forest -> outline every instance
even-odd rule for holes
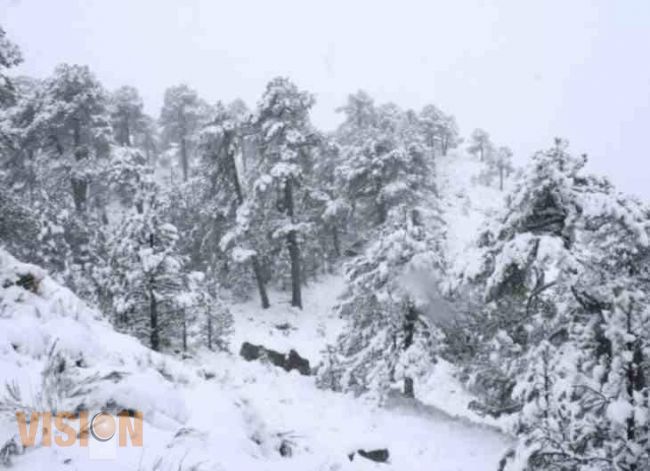
[[[365,91],[352,91],[337,110],[342,121],[334,132],[319,131],[310,117],[316,97],[286,76],[270,79],[253,107],[241,100],[210,103],[186,83],[168,87],[159,114],[147,115],[139,89],[128,85],[109,91],[88,66],[62,63],[43,79],[12,73],[23,60],[20,47],[0,28],[0,406],[0,466],[37,470],[50,451],[23,447],[16,441],[13,418],[19,405],[29,410],[118,403],[125,407],[175,407],[166,395],[185,387],[184,400],[204,409],[221,400],[215,410],[244,414],[248,438],[224,451],[212,445],[177,452],[180,433],[156,461],[105,469],[341,469],[444,469],[522,471],[650,470],[649,390],[650,356],[650,206],[641,199],[620,193],[608,179],[588,171],[588,158],[559,137],[518,165],[507,143],[496,143],[484,129],[461,130],[452,114],[429,102],[415,110],[377,101]],[[299,432],[299,411],[274,423],[272,402],[259,402],[254,420],[243,399],[232,400],[235,381],[240,392],[261,398],[265,389],[303,388],[296,402],[319,404],[336,415],[338,401],[350,401],[339,420],[364,433],[360,421],[386,416],[405,421],[403,411],[435,407],[470,424],[471,433],[495,434],[489,459],[464,465],[462,434],[449,467],[438,467],[425,456],[402,462],[400,456],[430,445],[425,431],[399,443],[399,428],[376,439],[385,454],[360,450],[354,459],[343,449],[335,460],[318,446],[330,435]],[[290,350],[307,366],[306,375],[278,370],[270,349]],[[23,367],[42,388],[33,405],[18,387]],[[429,399],[452,384],[460,404],[452,410]],[[261,344],[249,354],[263,361],[244,362],[242,343]],[[74,337],[78,322],[104,339]],[[267,386],[245,385],[248,377],[269,377]],[[110,369],[141,380],[106,378]],[[167,429],[151,418],[151,438]],[[256,465],[241,460],[246,453],[256,457]]]

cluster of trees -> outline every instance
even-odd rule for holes
[[[491,140],[489,133],[481,129],[475,129],[471,134],[468,152],[477,157],[479,161],[485,164],[485,170],[478,175],[479,182],[489,186],[494,184],[495,180],[498,181],[498,189],[504,191],[504,182],[514,172],[514,168],[512,160],[513,154],[512,150],[506,146],[496,146]]]
[[[419,113],[389,104],[377,106],[364,91],[350,96],[344,108],[345,123],[332,135],[318,131],[309,120],[315,98],[284,77],[271,80],[252,111],[241,100],[211,105],[185,84],[168,88],[158,120],[146,114],[139,92],[129,85],[108,92],[87,67],[63,64],[44,80],[20,77],[9,80],[4,72],[20,61],[19,50],[2,35],[3,104],[0,115],[2,151],[1,232],[4,245],[24,259],[41,264],[86,299],[101,306],[118,328],[137,336],[154,349],[181,350],[193,344],[222,345],[231,320],[223,299],[230,296],[247,296],[256,291],[263,309],[271,306],[268,285],[289,291],[291,306],[303,308],[303,285],[310,279],[333,268],[341,258],[359,254],[370,238],[380,243],[362,256],[380,270],[383,257],[392,257],[397,271],[431,258],[437,267],[440,221],[436,211],[422,202],[434,192],[433,171],[435,158],[461,143],[454,118],[429,105]],[[397,295],[394,305],[417,305],[412,295]],[[359,303],[365,292],[350,293],[350,302]],[[398,275],[388,284],[398,286]]]

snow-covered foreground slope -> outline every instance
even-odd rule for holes
[[[11,458],[14,469],[181,470],[344,470],[381,469],[406,471],[429,470],[494,470],[509,441],[495,431],[455,419],[432,407],[397,401],[388,408],[378,409],[359,399],[315,388],[314,379],[258,362],[247,362],[233,354],[204,352],[184,362],[148,350],[132,338],[117,333],[95,312],[35,267],[19,263],[4,251],[0,253],[0,379],[6,384],[17,384],[21,392],[21,403],[0,414],[0,446],[17,434],[14,409],[37,410],[86,408],[90,410],[132,408],[144,411],[144,446],[115,449],[114,459],[100,460],[92,438],[88,448],[35,446]],[[331,308],[342,285],[338,277],[327,277],[307,289],[305,310],[298,313],[282,302],[282,294],[274,293],[275,306],[269,311],[259,310],[253,302],[234,307],[236,326],[231,348],[236,352],[244,339],[284,351],[293,347],[316,364],[319,352],[343,325],[331,319]],[[86,380],[87,390],[75,396],[62,380],[52,394],[43,395],[42,370],[65,358],[64,368],[56,368],[58,377],[74,382]],[[388,448],[391,462],[380,465],[357,456],[352,462],[346,455],[358,449]],[[25,273],[33,273],[39,281],[35,294],[14,282]],[[291,457],[281,455],[281,450],[291,449]]]

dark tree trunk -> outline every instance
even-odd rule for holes
[[[149,289],[150,307],[150,342],[152,350],[159,351],[160,345],[158,310],[157,302],[154,290],[155,280],[152,276],[149,280],[149,284],[148,291]],[[154,235],[150,233],[149,240],[150,248],[154,249]]]
[[[88,184],[83,178],[74,178],[74,176],[71,180],[72,189],[74,202],[76,211],[80,213],[85,212],[87,198],[87,194]]]
[[[72,176],[71,181],[74,202],[76,211],[81,213],[85,212],[87,200],[88,186],[87,180],[83,177],[79,178]],[[88,150],[81,146],[81,133],[79,119],[74,122],[73,133],[74,157],[77,162],[78,163],[88,158]]]
[[[300,262],[300,253],[296,231],[292,229],[287,233],[287,243],[290,257],[291,269],[292,300],[290,305],[302,309],[301,288],[302,280]],[[294,220],[293,179],[288,178],[284,185],[285,206],[288,218],[292,224]]]
[[[333,224],[332,229],[332,234],[333,246],[335,254],[337,258],[341,256],[339,233],[338,226],[335,224]]]
[[[130,126],[128,116],[125,120],[124,127],[124,143],[125,145],[130,147],[131,145]]]
[[[158,313],[157,310],[157,302],[155,298],[155,294],[151,286],[149,290],[150,304],[150,340],[151,348],[155,351],[159,351],[160,344],[159,339]],[[153,279],[149,281],[153,286]]]
[[[185,137],[183,137],[180,142],[181,146],[181,160],[183,175],[183,181],[187,181],[188,177],[189,164],[188,160],[187,145]]]
[[[187,322],[186,313],[184,310],[183,313],[182,334],[182,343],[183,351],[186,352],[187,350]]]
[[[503,191],[504,173],[504,168],[503,166],[499,166],[499,187],[500,191]]]
[[[259,294],[262,308],[266,309],[270,307],[270,304],[264,280],[263,275],[263,271],[257,255],[251,256],[251,263],[253,270]]]
[[[407,350],[413,343],[415,331],[415,325],[417,321],[418,315],[416,308],[410,302],[407,307],[407,311],[405,316],[404,329],[405,334],[404,341],[404,350]],[[409,377],[404,377],[404,386],[403,393],[405,397],[411,398],[415,398],[414,389],[414,383],[413,379]]]
[[[212,344],[213,342],[212,338],[213,334],[212,316],[208,316],[207,323],[207,331],[208,329],[207,336],[207,346],[209,350],[213,350]]]
[[[251,264],[254,274],[262,308],[266,309],[270,307],[270,304],[264,280],[262,266],[257,255],[253,255],[251,258]],[[244,202],[243,192],[241,186],[238,175],[234,152],[229,149],[232,137],[228,137],[226,144],[226,151],[228,154],[229,163],[231,172],[231,176],[235,189],[238,205],[241,206]]]
[[[627,383],[626,392],[630,398],[640,394],[645,388],[646,383],[643,370],[644,356],[640,342],[637,340],[626,343],[626,347],[632,358],[627,367]],[[627,420],[627,439],[634,442],[637,438],[637,424],[634,417],[630,416]],[[628,335],[633,336],[632,319],[633,312],[631,307],[627,313],[627,327]],[[634,463],[629,469],[635,471],[637,467]]]

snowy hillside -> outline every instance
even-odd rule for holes
[[[130,337],[114,332],[97,311],[86,306],[72,292],[56,284],[38,267],[21,263],[2,250],[0,254],[0,277],[3,285],[0,295],[0,366],[5,384],[18,386],[21,403],[13,406],[27,410],[74,410],[82,405],[90,410],[130,408],[144,411],[144,448],[118,448],[115,460],[93,460],[92,447],[46,447],[38,445],[8,457],[15,469],[97,469],[298,470],[388,469],[400,470],[493,470],[509,442],[494,431],[451,418],[435,408],[399,401],[386,409],[378,409],[350,396],[317,390],[312,378],[257,362],[247,362],[236,355],[206,352],[184,362],[149,350]],[[302,313],[281,305],[267,314],[249,304],[235,306],[237,323],[231,346],[237,351],[240,341],[262,342],[280,350],[295,348],[316,364],[319,349],[337,332],[328,331],[323,325],[336,326],[329,314],[336,297],[331,292],[341,289],[340,279],[333,276],[311,286],[310,292],[330,293],[326,296],[310,296],[311,301]],[[357,455],[352,462],[347,456],[357,449],[387,448],[390,452],[389,464],[376,464]],[[17,434],[13,410],[2,414],[2,444]],[[78,394],[63,386],[52,389],[55,374],[59,384],[87,384],[86,390]],[[27,274],[33,275],[34,284],[26,287],[22,282]],[[52,361],[60,365],[53,374]],[[280,456],[280,448],[292,456]],[[291,328],[276,329],[287,322]],[[9,397],[6,393],[2,400],[8,405]]]
[[[477,182],[480,174],[487,167],[476,158],[459,149],[451,151],[445,156],[438,156],[436,163],[438,192],[441,196],[444,219],[447,225],[447,251],[452,277],[456,276],[478,260],[475,242],[481,231],[503,206],[504,198],[512,181],[507,181],[503,192],[494,185],[485,185]]]

